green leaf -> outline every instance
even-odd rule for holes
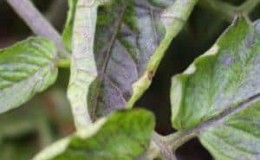
[[[172,82],[171,96],[172,104],[172,121],[175,128],[180,129],[184,129],[191,128],[218,115],[229,107],[233,107],[254,95],[260,92],[260,85],[259,80],[260,76],[259,72],[260,62],[259,64],[260,54],[259,35],[252,25],[248,23],[245,19],[239,18],[229,28],[219,39],[216,43],[207,53],[196,59],[192,65],[182,74],[173,77]]]
[[[37,93],[41,92],[54,83],[57,76],[57,69],[55,65],[56,52],[56,48],[53,43],[48,40],[41,38],[31,38],[21,42],[11,47],[6,49],[0,50],[0,113],[2,113],[19,106],[24,103]]]
[[[247,109],[231,117],[226,119],[225,121],[218,125],[214,126],[210,126],[203,130],[199,137],[199,138],[202,143],[212,154],[217,160],[232,160],[236,159],[247,160],[245,159],[252,160],[256,160],[260,158],[260,116],[260,102],[252,105]]]
[[[95,42],[95,59],[99,74],[95,82],[90,88],[90,95],[88,96],[89,104],[91,108],[92,118],[100,117],[120,108],[132,107],[137,100],[149,86],[159,64],[165,52],[172,40],[180,30],[189,16],[192,9],[197,0],[176,0],[178,1],[168,0],[159,1],[157,0],[149,1],[131,0],[127,1],[123,0],[111,0],[110,3],[99,7],[98,13]],[[68,21],[69,24],[73,23],[71,18],[75,13],[75,4],[71,4]],[[63,37],[67,42],[71,40],[73,26],[65,29],[65,33],[70,33],[70,36]],[[68,47],[72,46],[70,41]],[[78,1],[72,1],[75,3]]]
[[[76,135],[68,139],[65,139],[55,145],[55,144],[41,153],[35,157],[35,160],[43,160],[47,159],[64,160],[78,159],[91,160],[133,160],[137,158],[143,154],[147,149],[149,147],[151,136],[155,126],[155,121],[153,116],[150,112],[143,110],[134,110],[130,111],[123,111],[117,112],[100,121],[98,121],[90,128],[86,130],[86,135],[82,136],[78,136]]]
[[[209,51],[195,60],[193,64],[182,74],[173,77],[172,82],[171,94],[172,112],[172,123],[175,128],[179,130],[186,130],[197,133],[203,145],[210,151],[215,158],[220,160],[247,159],[259,159],[260,151],[260,105],[259,101],[260,89],[260,21],[256,22],[254,25],[242,18],[237,18],[230,27],[226,30]],[[254,99],[254,103],[245,103]]]

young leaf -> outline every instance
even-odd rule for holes
[[[163,56],[171,41],[181,29],[188,17],[197,0],[178,0],[174,2],[173,0],[153,1],[149,1],[131,0],[127,1],[123,0],[111,0],[109,4],[99,7],[95,41],[95,55],[96,63],[99,73],[96,82],[91,88],[91,94],[89,97],[89,104],[92,108],[92,114],[98,117],[120,108],[124,108],[125,106],[132,107],[134,103],[148,87]],[[72,34],[71,27],[67,27],[64,33],[70,33],[71,36],[64,36],[65,41],[69,42]],[[74,15],[75,9],[76,4],[71,4],[70,15]],[[73,20],[70,17],[67,24],[71,24]],[[68,47],[72,44],[70,42]],[[75,0],[74,3],[78,2]]]
[[[97,121],[90,129],[86,130],[87,135],[80,137],[76,135],[57,144],[48,149],[48,148],[37,156],[36,155],[35,160],[44,160],[48,159],[63,160],[79,159],[90,160],[101,160],[99,159],[108,160],[133,160],[137,158],[143,154],[148,148],[150,143],[150,139],[155,126],[154,118],[152,114],[144,110],[133,110],[131,111],[123,111],[115,113],[111,115],[100,121]],[[58,149],[57,145],[64,145],[58,147],[64,150],[60,150],[53,154],[54,148]]]
[[[52,84],[55,80],[57,76],[57,69],[55,66],[54,62],[57,53],[56,48],[54,44],[48,40],[41,38],[31,38],[6,49],[0,50],[0,113],[2,113],[19,106],[31,98],[35,94],[44,90]]]
[[[260,151],[260,134],[259,130],[260,124],[259,100],[260,90],[260,25],[259,21],[253,25],[242,18],[237,18],[229,28],[224,33],[207,53],[196,59],[192,65],[182,74],[173,77],[172,82],[171,96],[172,108],[172,122],[174,127],[179,130],[189,130],[197,133],[203,144],[213,155],[217,159],[259,159]],[[245,102],[254,100],[254,102],[246,103]]]

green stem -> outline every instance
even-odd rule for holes
[[[241,14],[247,16],[251,13],[256,6],[260,3],[260,0],[248,0],[241,5],[239,6],[234,6],[226,2],[224,2],[217,0],[200,0],[199,3],[201,6],[212,11],[221,16],[224,16],[224,19],[231,22],[234,18],[237,15]]]
[[[57,66],[61,68],[70,68],[71,64],[71,60],[69,59],[59,59],[57,62]]]
[[[242,5],[238,7],[238,11],[240,11],[242,13],[246,14],[250,14],[260,2],[260,0],[247,0],[247,1],[242,4]]]
[[[165,10],[165,11],[162,15],[161,19],[166,29],[166,35],[162,42],[160,44],[153,56],[151,58],[148,64],[147,69],[143,76],[133,85],[133,94],[127,105],[127,108],[132,108],[134,104],[143,94],[149,87],[151,83],[152,78],[157,70],[158,67],[161,61],[164,56],[167,49],[171,42],[178,34],[182,29],[185,24],[198,0],[176,0],[174,4],[172,6]]]
[[[168,144],[169,148],[171,148],[173,152],[174,151],[185,143],[192,139],[193,137],[194,139],[197,135],[197,134],[196,130],[190,130],[186,131],[179,131],[169,135],[162,138],[164,143],[167,144]]]
[[[94,0],[78,0],[74,24],[73,31],[73,46],[71,66],[71,73],[69,86],[68,91],[68,97],[70,101],[75,125],[78,132],[79,132],[89,127],[92,123],[88,110],[88,106],[87,99],[89,92],[89,87],[93,82],[97,76],[97,70],[95,62],[94,53],[94,42],[97,14],[98,3]]]
[[[234,12],[235,14],[236,7],[229,4],[230,3],[223,2],[216,0],[200,0],[199,3],[201,6],[207,9],[212,11],[221,16],[228,21],[232,21],[234,17]]]
[[[153,153],[151,152],[149,153],[154,155],[154,156],[150,158],[154,159],[159,157],[159,154],[162,159],[171,160],[177,160],[177,159],[174,153],[168,144],[164,141],[164,137],[156,133],[154,133],[152,137],[152,144],[156,145],[155,146],[151,146],[151,151],[155,152]]]

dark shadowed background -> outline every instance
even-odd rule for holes
[[[60,69],[60,75],[56,84],[43,93],[38,95],[18,109],[13,110],[0,116],[0,160],[26,160],[30,158],[41,149],[56,140],[72,133],[74,129],[69,106],[66,96],[66,90],[68,82],[69,73],[69,69]],[[170,124],[170,105],[169,94],[171,78],[174,74],[182,72],[198,55],[202,54],[215,42],[217,38],[225,29],[231,23],[222,16],[220,16],[208,9],[199,5],[197,5],[184,29],[172,43],[166,54],[150,88],[138,102],[136,106],[146,108],[153,111],[156,115],[157,119],[157,126],[156,130],[160,133],[165,135],[174,132]],[[30,30],[23,22],[13,11],[4,0],[0,0],[0,48],[8,47],[18,41],[24,39],[32,34]],[[32,0],[38,9],[46,16],[57,29],[61,32],[66,18],[67,7],[66,0]],[[177,155],[179,160],[208,160],[212,159],[208,152],[202,147],[197,139],[193,139],[177,150]],[[251,15],[252,20],[260,17],[260,7],[259,5]],[[243,0],[225,0],[235,5],[238,5],[244,2]]]

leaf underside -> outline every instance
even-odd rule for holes
[[[111,112],[121,108],[124,108],[131,97],[133,93],[133,84],[143,75],[147,68],[147,65],[151,57],[155,53],[157,48],[165,37],[166,31],[160,17],[164,9],[172,5],[174,0],[154,1],[143,0],[145,1],[135,0],[126,1],[124,0],[114,0],[107,4],[99,7],[95,42],[95,57],[97,66],[99,73],[96,83],[91,86],[90,91],[91,93],[88,101],[91,107],[91,111],[93,118],[102,116],[106,115]],[[65,40],[69,43],[71,36],[67,36],[72,27],[71,25],[67,25],[64,33],[66,33]],[[73,9],[76,5],[77,4],[72,5],[70,15],[73,15]],[[71,24],[72,18],[66,24]]]
[[[136,159],[140,156],[142,156],[149,146],[151,136],[155,126],[154,118],[151,112],[143,110],[134,110],[130,111],[120,111],[106,117],[105,121],[99,128],[94,135],[84,137],[86,138],[76,136],[72,137],[66,148],[63,152],[58,154],[53,157],[47,159],[62,160],[80,159],[89,160],[132,160]],[[46,159],[44,155],[49,155],[49,153],[42,153],[37,160],[44,160]],[[87,130],[87,134],[91,132],[91,128]]]
[[[224,160],[227,159],[259,159],[260,153],[260,103],[251,104],[245,109],[241,108],[241,103],[260,93],[260,23],[259,21],[254,24],[249,23],[243,18],[238,17],[233,23],[223,34],[209,51],[195,60],[193,64],[182,74],[173,77],[172,82],[171,94],[172,112],[172,123],[175,128],[179,130],[185,130],[194,128],[199,126],[203,126],[200,132],[199,137],[204,146],[211,152],[216,159]],[[202,125],[210,121],[207,127]],[[239,110],[239,113],[235,114],[231,113]],[[218,123],[214,123],[214,119],[218,119]],[[222,117],[220,123],[218,117]]]
[[[57,76],[57,69],[55,66],[54,61],[56,57],[56,49],[54,44],[48,40],[41,38],[31,38],[21,42],[11,47],[6,49],[0,50],[0,110],[0,114],[14,108],[18,107],[24,103],[37,93],[43,91],[52,84],[53,84]]]

